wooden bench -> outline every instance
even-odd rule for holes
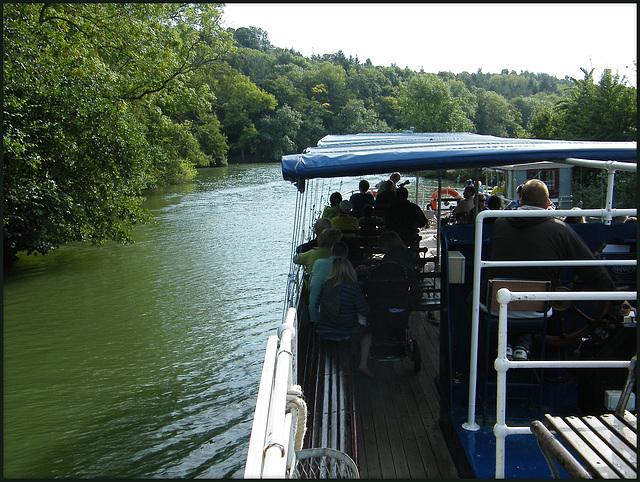
[[[611,413],[595,416],[575,417],[577,416],[559,417],[546,414],[545,419],[551,430],[555,431],[557,437],[570,449],[570,453],[540,421],[533,421],[531,428],[550,467],[554,476],[558,476],[551,461],[555,460],[572,478],[614,478],[637,479],[637,416],[626,410],[619,415]]]
[[[304,448],[331,448],[346,453],[357,463],[357,449],[354,374],[350,342],[319,341],[315,335],[307,355],[307,372],[303,388],[309,409]]]

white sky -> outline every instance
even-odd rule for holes
[[[436,73],[442,71],[475,73],[480,67],[484,73],[499,73],[503,69],[550,74],[562,79],[566,75],[580,79],[585,78],[579,68],[594,69],[595,82],[599,81],[604,67],[626,76],[633,85],[637,85],[637,73],[633,62],[637,59],[637,7],[635,3],[585,4],[502,4],[456,3],[434,4],[410,3],[401,4],[379,3],[324,4],[312,3],[283,4],[271,3],[228,3],[224,8],[223,25],[234,28],[255,26],[267,31],[272,45],[283,48],[292,48],[305,56],[329,54],[342,50],[346,57],[357,57],[362,64],[369,58],[374,65],[388,66],[394,63],[399,67]]]

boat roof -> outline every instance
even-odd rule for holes
[[[575,141],[507,138],[469,133],[363,133],[348,135],[328,135],[319,140],[316,147],[309,147],[300,154],[282,156],[282,170],[284,178],[293,182],[307,179],[375,174],[394,172],[414,172],[428,170],[498,167],[544,161],[561,161],[567,159],[581,159],[605,161],[636,161],[637,142],[599,141]]]

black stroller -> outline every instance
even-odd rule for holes
[[[384,262],[371,269],[367,278],[364,283],[364,291],[371,309],[368,319],[369,326],[372,332],[371,356],[379,359],[393,360],[407,356],[413,361],[415,372],[421,371],[421,359],[418,341],[411,339],[409,327],[410,305],[410,285],[405,268],[401,264],[394,262]]]

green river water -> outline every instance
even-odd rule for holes
[[[279,164],[253,165],[201,170],[193,183],[149,193],[146,203],[157,222],[134,228],[135,243],[127,247],[110,242],[100,246],[71,244],[44,256],[26,256],[3,273],[3,476],[9,478],[141,478],[242,477],[266,341],[281,322],[289,260],[296,189],[282,178]]]

